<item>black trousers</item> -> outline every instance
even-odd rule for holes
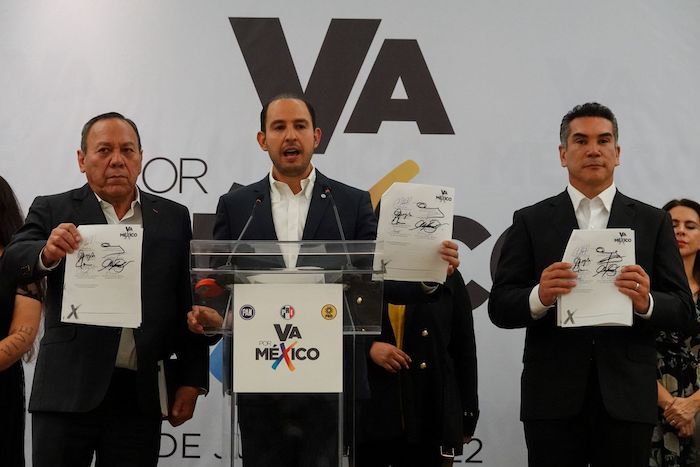
[[[524,421],[524,429],[528,452],[528,466],[533,467],[587,467],[647,467],[649,460],[653,425],[613,419],[608,413],[603,402],[595,368],[593,368],[589,380],[585,402],[582,411],[574,417],[568,419],[552,420],[532,420]]]
[[[25,415],[23,372],[22,363],[18,362],[6,370],[0,373],[0,423],[0,467],[25,467],[24,449]]]
[[[136,404],[137,389],[135,373],[129,370],[115,369],[107,394],[101,404],[94,410],[84,413],[32,412],[32,451],[34,467],[89,467],[95,455],[97,467],[152,467],[157,465],[160,445],[161,418],[158,413],[145,415]]]
[[[355,467],[442,467],[448,458],[440,456],[440,447],[429,443],[420,443],[410,442],[401,437],[379,441],[365,442],[358,445],[355,461]]]

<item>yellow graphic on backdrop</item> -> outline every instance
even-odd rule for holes
[[[372,206],[375,208],[379,202],[383,193],[395,182],[409,182],[418,174],[420,169],[418,165],[415,161],[409,159],[404,161],[389,172],[387,174],[368,190],[370,194]]]

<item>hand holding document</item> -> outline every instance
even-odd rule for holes
[[[407,183],[394,183],[382,197],[377,239],[384,242],[384,254],[383,258],[375,258],[375,269],[381,268],[379,262],[383,259],[386,267],[384,278],[388,280],[438,282],[442,283],[446,280],[447,263],[441,259],[438,253],[442,241],[451,239],[452,235],[454,208],[454,188],[438,186]]]
[[[132,328],[140,326],[142,317],[141,302],[141,260],[143,229],[137,225],[116,224],[118,225],[84,225],[77,227],[83,240],[78,249],[73,253],[68,254],[65,259],[65,272],[61,322]]]
[[[570,293],[560,296],[557,300],[557,324],[562,327],[619,325],[632,326],[633,310],[631,299],[620,292],[614,282],[622,267],[635,264],[635,250],[634,231],[630,229],[602,229],[580,230],[573,230],[564,254],[563,261],[573,264],[572,269],[577,275],[577,283]]]

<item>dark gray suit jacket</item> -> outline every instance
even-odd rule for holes
[[[157,374],[157,361],[166,359],[173,353],[177,354],[179,365],[178,384],[208,389],[208,346],[202,337],[188,332],[185,316],[191,305],[191,288],[189,276],[189,242],[192,236],[188,208],[171,201],[140,191],[144,230],[141,277],[142,325],[134,331],[137,355],[139,390],[138,405],[144,413],[159,413]],[[65,262],[47,274],[47,294],[45,304],[45,332],[40,344],[29,411],[86,412],[98,406],[106,394],[114,367],[121,328],[61,323],[61,309]],[[21,281],[35,281],[43,274],[37,267],[39,255],[52,229],[61,223],[72,223],[76,225],[105,224],[106,219],[93,192],[87,184],[80,188],[56,195],[36,197],[30,209],[25,223],[6,250],[7,259]]]
[[[521,395],[521,420],[557,419],[570,417],[580,412],[584,401],[590,369],[596,369],[604,404],[613,419],[655,424],[657,417],[656,359],[655,338],[657,330],[686,329],[692,325],[692,301],[668,214],[617,192],[613,201],[608,227],[632,228],[635,232],[635,247],[636,261],[650,277],[654,308],[649,321],[635,315],[632,327],[605,327],[561,328],[556,326],[556,310],[551,308],[543,318],[535,321],[530,315],[529,294],[540,278],[541,272],[552,263],[560,261],[572,230],[578,227],[569,193],[565,192],[516,212],[502,248],[488,307],[491,319],[497,326],[505,328],[526,328]]]

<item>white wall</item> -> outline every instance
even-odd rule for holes
[[[462,275],[490,289],[490,253],[516,209],[562,190],[567,178],[557,159],[558,127],[561,116],[575,104],[593,100],[609,105],[619,118],[622,156],[615,183],[627,194],[659,206],[672,197],[700,198],[698,180],[700,84],[700,4],[692,0],[563,2],[547,0],[525,2],[477,0],[427,1],[249,1],[35,1],[3,0],[0,9],[0,173],[13,185],[25,210],[36,195],[63,191],[85,183],[74,159],[82,123],[98,113],[115,110],[133,118],[141,128],[146,162],[161,157],[179,166],[181,159],[199,159],[185,163],[185,175],[199,175],[206,163],[207,173],[198,179],[206,193],[191,178],[163,193],[197,213],[214,212],[218,197],[234,182],[246,184],[263,177],[270,164],[255,142],[260,102],[228,17],[279,17],[301,84],[305,88],[332,18],[381,20],[325,154],[315,155],[314,162],[325,174],[367,189],[400,162],[413,158],[422,168],[415,181],[456,186],[457,214],[476,220],[492,235],[472,251],[462,245]],[[416,39],[455,133],[450,135],[420,134],[415,122],[383,122],[377,133],[344,133],[345,128],[385,39]],[[499,330],[490,324],[484,304],[475,311],[482,415],[476,435],[484,445],[474,459],[493,467],[525,465],[525,447],[518,415],[523,332]],[[178,429],[167,429],[178,442],[176,453],[160,462],[163,466],[213,465],[220,408],[218,381],[213,381],[211,394],[200,403],[195,420]],[[146,168],[147,183],[159,191],[169,186],[175,174],[167,161],[159,158]],[[163,454],[174,447],[169,438],[163,440]],[[471,453],[477,449],[476,442],[466,448]]]

